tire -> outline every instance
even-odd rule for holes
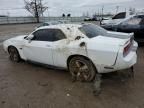
[[[14,62],[19,62],[20,60],[20,56],[17,49],[15,47],[11,46],[8,48],[8,49],[10,60]]]
[[[85,81],[83,82],[89,82],[93,80],[95,76],[96,72],[96,69],[91,61],[83,57],[79,56],[76,56],[74,57],[69,61],[68,66],[70,73],[72,76],[73,80],[83,81],[81,82]]]

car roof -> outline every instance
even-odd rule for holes
[[[59,24],[55,25],[43,26],[36,29],[35,31],[43,29],[59,29],[63,31],[66,35],[67,37],[71,39],[75,39],[75,36],[77,35],[74,35],[77,31],[79,27],[82,27],[84,25],[82,24]],[[72,31],[74,32],[71,32]]]
[[[43,22],[43,24],[60,24],[60,22],[56,21],[52,21],[48,22]]]
[[[67,28],[71,28],[75,27],[78,28],[82,26],[82,24],[59,24],[55,25],[43,26],[37,29],[46,29],[51,28],[56,29]]]
[[[48,23],[59,22],[57,21],[49,21],[45,22],[42,23]]]
[[[55,20],[57,21],[52,21],[42,22],[45,23],[49,24],[54,23],[58,23],[67,22],[71,22],[68,20]]]
[[[131,18],[138,16],[144,16],[144,14],[136,14],[132,15],[126,18],[118,23],[119,24],[128,20]]]

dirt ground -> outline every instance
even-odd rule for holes
[[[82,83],[78,82],[72,83],[70,74],[66,71],[62,70],[51,69],[47,67],[44,67],[25,62],[23,61],[19,63],[13,63],[8,59],[8,55],[4,53],[2,46],[0,44],[0,108],[144,108],[144,72],[143,67],[144,69],[144,47],[140,47],[138,50],[138,63],[134,66],[135,75],[135,79],[128,79],[127,81],[123,81],[121,78],[114,74],[105,75],[103,79],[102,86],[102,92],[98,97],[93,96],[92,91],[92,83]],[[37,24],[25,24],[21,25],[0,25],[0,42],[11,37],[22,34],[27,34],[31,32]]]

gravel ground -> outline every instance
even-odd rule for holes
[[[105,75],[104,74],[102,86],[102,94],[96,97],[92,95],[92,83],[82,83],[78,82],[72,83],[70,75],[67,71],[61,70],[51,69],[47,67],[44,67],[25,62],[23,61],[19,63],[14,63],[10,61],[7,54],[3,50],[0,44],[0,108],[117,108],[144,108],[144,83],[143,85],[144,79],[144,72],[143,68],[144,64],[144,48],[140,47],[138,50],[138,62],[134,68],[135,74],[135,78],[124,81],[114,73]],[[4,40],[17,35],[26,34],[30,33],[34,28],[38,24],[25,24],[21,25],[0,25],[0,43]]]

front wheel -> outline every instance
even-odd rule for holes
[[[20,57],[18,52],[16,48],[12,46],[8,48],[9,56],[11,61],[15,62],[19,62],[20,61]]]
[[[88,82],[93,80],[95,76],[96,72],[96,70],[92,62],[89,60],[83,57],[77,56],[75,57],[73,57],[69,62],[68,67],[73,79],[81,81],[85,81]]]

